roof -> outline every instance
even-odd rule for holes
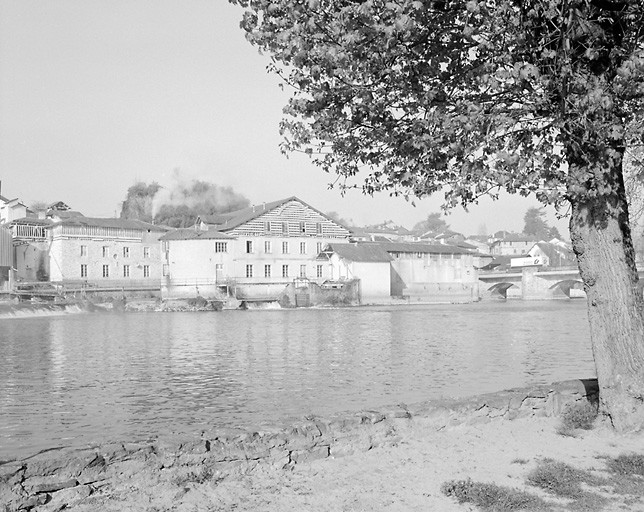
[[[53,209],[55,210],[48,210],[46,214],[49,217],[56,217],[60,219],[66,219],[80,217],[85,217],[81,212],[72,210],[59,210]]]
[[[217,226],[219,230],[224,231],[231,230],[256,218],[271,210],[275,209],[291,201],[297,201],[326,218],[330,221],[350,231],[350,230],[338,222],[330,218],[325,214],[314,208],[295,196],[292,196],[285,199],[261,204],[263,205],[255,205],[239,210],[231,212],[209,215],[200,215],[197,220],[212,225]]]
[[[325,250],[325,252],[331,251],[337,254],[342,258],[356,262],[390,262],[392,258],[379,244],[356,244],[339,243],[335,244],[329,244]]]
[[[411,242],[405,243],[393,242],[385,243],[387,242],[378,244],[387,252],[408,253],[419,253],[442,254],[472,254],[472,251],[454,245],[446,244],[428,244]]]
[[[213,229],[203,230],[199,230],[192,228],[184,228],[180,229],[175,229],[164,234],[159,239],[163,241],[174,240],[191,240],[200,239],[204,240],[209,239],[222,239],[226,240],[235,238],[220,231]]]
[[[534,244],[549,258],[550,262],[565,260],[576,261],[576,257],[573,251],[565,247],[554,244],[547,242],[539,242]]]
[[[22,225],[30,225],[47,226],[52,225],[52,221],[49,219],[41,219],[37,217],[22,217],[24,218],[15,219],[8,224],[13,225],[17,224]]]
[[[167,228],[160,226],[133,219],[107,218],[74,217],[67,219],[61,220],[52,224],[52,227],[63,225],[68,226],[90,226],[108,228],[133,229],[135,230],[158,231],[166,231]]]
[[[535,243],[539,241],[537,237],[530,235],[526,235],[516,234],[512,233],[507,235],[503,238],[494,241],[493,244],[498,244],[506,242],[531,242]]]

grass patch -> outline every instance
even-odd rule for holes
[[[527,483],[544,490],[549,493],[559,497],[573,499],[575,500],[583,498],[589,493],[581,487],[583,483],[592,486],[606,485],[609,481],[594,476],[589,472],[575,468],[567,464],[549,459],[545,459],[539,463],[534,470],[530,472],[527,478]]]
[[[561,418],[561,423],[557,430],[560,435],[569,436],[574,436],[574,431],[578,429],[583,430],[589,430],[593,428],[594,422],[598,415],[598,409],[597,404],[593,404],[587,401],[570,403],[563,412]]]
[[[172,483],[177,486],[182,487],[190,483],[201,484],[211,480],[218,484],[220,479],[216,477],[211,467],[205,467],[198,471],[194,471],[190,470],[183,474],[177,475],[172,479]]]
[[[462,480],[445,482],[441,487],[441,491],[447,496],[455,498],[460,504],[469,503],[489,512],[508,512],[526,510],[537,512],[551,511],[551,507],[541,498],[527,492],[494,484],[474,482],[469,480]]]
[[[606,463],[609,471],[617,475],[630,476],[639,476],[644,477],[644,455],[638,454],[623,454],[613,458],[608,458]]]
[[[615,492],[624,495],[628,495],[639,498],[644,497],[644,455],[636,454],[622,454],[614,458],[608,457],[602,457],[606,463],[607,469],[611,476],[611,484]],[[636,500],[641,506],[641,501]]]

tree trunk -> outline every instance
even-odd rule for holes
[[[587,298],[592,347],[600,390],[600,413],[608,416],[616,429],[621,432],[644,429],[644,316],[642,292],[638,285],[638,278],[628,219],[628,214],[621,168],[621,158],[612,160],[614,169],[604,169],[604,183],[608,185],[606,194],[598,194],[594,197],[576,198],[571,200],[572,210],[570,221],[570,232]]]

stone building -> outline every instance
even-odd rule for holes
[[[192,233],[188,230],[170,232],[162,238],[166,270],[164,278],[164,296],[186,296],[194,295],[196,284],[202,290],[215,288],[224,293],[233,290],[236,297],[259,300],[279,297],[287,286],[295,280],[321,282],[328,278],[328,268],[315,258],[328,243],[348,240],[350,233],[348,229],[296,197],[289,198],[267,203],[224,214],[199,216]]]

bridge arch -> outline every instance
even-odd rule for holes
[[[490,287],[487,290],[490,295],[490,297],[495,298],[500,298],[507,299],[507,290],[512,287],[517,285],[515,283],[507,282],[500,282],[494,284]]]
[[[579,279],[568,279],[566,280],[558,281],[549,287],[549,290],[552,295],[556,295],[557,292],[562,293],[569,298],[571,298],[571,289],[579,289],[583,290],[583,282]]]

